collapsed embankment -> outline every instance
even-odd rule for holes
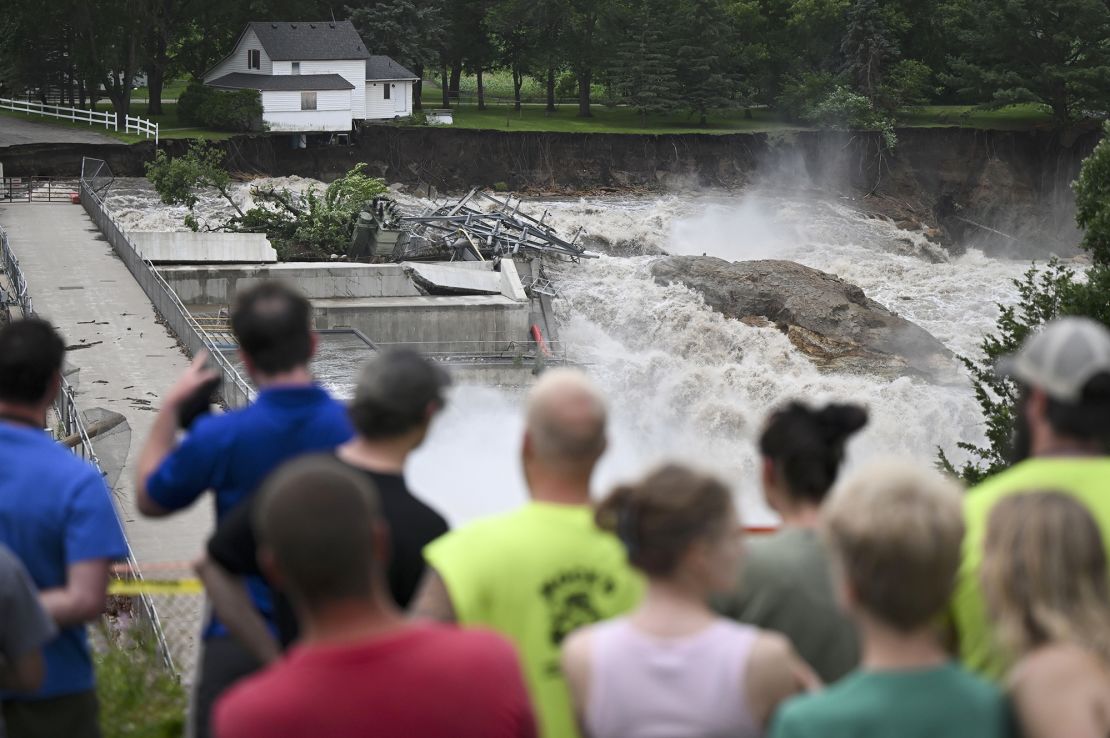
[[[228,153],[228,164],[236,170],[273,176],[297,175],[330,180],[362,161],[370,172],[391,181],[446,190],[500,186],[520,191],[649,190],[688,187],[742,187],[756,181],[817,187],[860,199],[864,206],[899,220],[940,227],[940,236],[960,243],[975,235],[1037,244],[1074,242],[1073,203],[1070,184],[1100,135],[1096,129],[1066,134],[1049,131],[1003,131],[956,128],[900,129],[896,149],[884,152],[877,134],[818,131],[771,133],[640,135],[485,131],[443,128],[373,126],[363,131],[352,146],[293,149],[287,136],[241,136],[220,143]],[[7,176],[77,174],[82,155],[106,159],[117,176],[140,176],[155,147],[150,142],[131,145],[25,145],[0,150]],[[167,140],[160,145],[174,155],[186,150],[185,140]]]

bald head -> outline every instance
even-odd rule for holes
[[[530,460],[553,473],[570,477],[589,476],[606,447],[605,429],[607,413],[605,403],[599,391],[581,371],[570,369],[555,369],[544,374],[529,394],[526,412],[526,456],[531,456]]]

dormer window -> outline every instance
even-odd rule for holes
[[[294,75],[298,75],[301,73],[300,66],[300,62],[293,61],[295,62],[291,62],[291,73]]]
[[[248,49],[247,69],[261,69],[260,56],[260,50],[256,49]]]

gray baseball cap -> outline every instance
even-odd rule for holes
[[[1095,320],[1081,317],[1069,317],[1051,321],[1035,334],[1026,339],[1020,350],[1000,360],[997,365],[999,373],[1013,378],[1027,385],[1039,388],[1055,400],[1067,403],[1077,403],[1081,400],[1084,388],[1091,379],[1101,373],[1110,373],[1110,330]]]

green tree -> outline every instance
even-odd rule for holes
[[[564,26],[561,39],[567,64],[578,81],[579,117],[591,117],[592,87],[596,73],[605,67],[613,51],[614,26],[611,22],[616,9],[616,0],[566,0],[561,15]]]
[[[677,6],[672,26],[678,30],[674,56],[675,74],[678,81],[680,99],[693,115],[697,116],[701,126],[707,125],[709,112],[732,104],[735,83],[732,72],[731,35],[730,18],[721,0],[688,0]]]
[[[994,106],[1032,102],[1049,106],[1058,124],[1065,125],[1093,114],[1105,114],[1110,106],[1110,6],[1103,0],[951,0],[947,6],[948,29],[958,49],[951,61],[951,71],[945,80],[970,99],[987,101]]]
[[[619,44],[610,74],[619,101],[635,110],[645,124],[647,116],[672,110],[678,106],[678,81],[674,70],[675,64],[672,50],[666,39],[666,30],[670,26],[669,5],[649,0],[640,0],[631,8],[627,22],[628,37]]]
[[[435,69],[439,64],[439,52],[445,40],[443,9],[439,0],[386,0],[366,5],[346,8],[352,22],[358,30],[370,53],[388,55],[404,66],[410,68],[416,76],[422,79],[427,71]],[[414,91],[414,109],[422,109],[422,83],[417,81]]]
[[[961,441],[956,445],[972,458],[957,469],[943,449],[939,451],[939,464],[972,485],[1005,468],[1012,458],[1018,388],[1010,379],[998,376],[994,367],[998,358],[1016,351],[1027,336],[1046,322],[1060,316],[1085,315],[1110,326],[1110,229],[1110,128],[1108,124],[1105,136],[1085,162],[1074,185],[1077,202],[1077,223],[1085,229],[1082,245],[1092,255],[1092,265],[1082,277],[1054,260],[1042,271],[1032,266],[1022,280],[1014,280],[1019,292],[1019,301],[1015,307],[1001,307],[996,333],[984,337],[981,347],[984,357],[978,360],[959,357],[971,375],[975,395],[983,414],[987,440],[984,446]]]
[[[866,97],[873,105],[880,103],[884,80],[889,67],[900,55],[897,43],[887,21],[887,15],[877,0],[856,0],[849,9],[847,29],[841,44],[841,51],[844,57],[844,71],[852,82],[856,90]]]

